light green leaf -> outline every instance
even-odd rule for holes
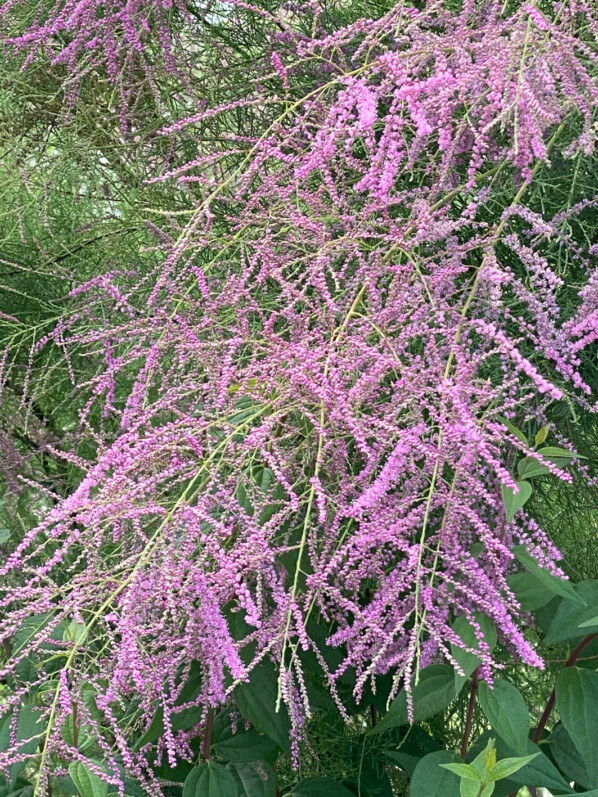
[[[460,797],[490,797],[495,789],[495,783],[493,782],[487,783],[480,793],[480,783],[476,783],[470,780],[464,780],[466,779],[460,781]]]
[[[460,777],[475,781],[479,783],[483,781],[478,771],[472,766],[465,763],[448,763],[446,764],[440,764],[441,768],[447,769]]]
[[[532,494],[532,486],[526,481],[518,481],[514,483],[518,486],[518,491],[516,494],[513,489],[503,484],[502,487],[502,493],[503,503],[505,507],[506,515],[508,521],[512,520],[515,515],[524,505],[528,501]]]
[[[0,544],[2,544],[8,541],[11,535],[11,530],[7,528],[1,528],[0,531]]]
[[[536,447],[537,447],[543,444],[547,438],[548,434],[550,430],[550,425],[543,425],[538,431],[535,436],[534,442]]]
[[[587,458],[578,454],[579,453],[569,451],[558,447],[550,446],[538,450],[538,453],[543,457],[550,460],[559,459],[570,459],[574,458],[581,459],[585,459]]]
[[[495,781],[506,778],[523,768],[527,764],[539,755],[538,753],[527,756],[507,758],[497,762],[488,772],[488,778],[493,781]]]

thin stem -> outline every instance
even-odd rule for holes
[[[466,755],[469,743],[469,738],[471,730],[476,697],[478,689],[478,682],[479,668],[476,668],[472,676],[470,692],[466,719],[460,753],[462,758],[464,759]]]
[[[555,688],[553,689],[539,723],[533,736],[533,740],[536,744],[540,741],[541,737],[555,704],[556,694]],[[563,667],[569,667],[574,665],[578,659],[580,654],[583,650],[598,634],[592,633],[583,638],[566,661]]]
[[[214,718],[214,714],[213,710],[210,710],[207,715],[202,744],[202,764],[209,760],[210,754],[213,728]]]

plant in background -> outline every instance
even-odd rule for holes
[[[579,727],[579,707],[598,699],[595,671],[577,669],[584,657],[595,668],[598,592],[592,578],[572,585],[549,529],[539,526],[534,491],[583,488],[595,502],[594,461],[579,424],[595,429],[596,251],[583,220],[595,208],[596,10],[592,3],[478,3],[466,1],[360,6],[226,4],[211,13],[157,4],[58,3],[32,12],[26,2],[4,5],[5,47],[24,74],[45,57],[68,97],[68,118],[56,117],[51,146],[69,161],[68,140],[94,142],[86,160],[108,187],[118,242],[132,232],[132,246],[75,260],[56,307],[26,346],[7,300],[4,390],[18,402],[17,431],[37,411],[40,438],[5,468],[8,478],[46,497],[47,505],[32,522],[13,529],[2,566],[0,635],[3,645],[0,760],[8,794],[24,788],[38,793],[232,795],[400,794],[406,783],[412,796],[509,794],[522,785],[571,793],[569,782],[598,789],[586,738],[592,738],[592,715]],[[515,686],[519,674],[539,671],[569,643],[575,645],[541,716]],[[73,423],[51,440],[43,430],[58,404],[42,371],[48,362],[68,381]],[[336,762],[326,769],[323,738],[345,739]],[[78,191],[96,224],[100,194],[86,185]],[[92,106],[113,110],[116,91],[121,119],[101,119]],[[35,174],[49,153],[46,141],[27,169]],[[61,79],[60,64],[68,61],[72,78]],[[108,231],[89,238],[105,248]],[[25,283],[33,272],[16,264]]]

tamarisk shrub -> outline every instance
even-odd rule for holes
[[[4,769],[36,754],[39,793],[72,762],[86,760],[71,729],[86,727],[106,765],[89,771],[122,790],[123,772],[138,779],[148,794],[163,794],[152,764],[194,758],[193,741],[210,716],[252,672],[273,661],[278,671],[278,705],[290,717],[291,755],[297,761],[312,710],[305,659],[314,654],[338,711],[349,716],[338,683],[350,676],[356,701],[389,673],[389,702],[405,686],[409,719],[415,718],[411,688],[426,665],[449,661],[461,674],[463,650],[479,657],[479,677],[491,684],[497,666],[480,617],[492,622],[502,645],[526,665],[544,666],[525,632],[526,616],[507,578],[519,568],[514,553],[523,549],[540,572],[564,579],[556,547],[523,507],[532,490],[525,468],[567,481],[573,452],[529,443],[516,426],[522,418],[542,428],[561,400],[593,413],[596,399],[584,374],[584,351],[597,337],[595,250],[570,239],[566,221],[590,202],[561,215],[545,214],[534,187],[551,173],[551,161],[592,155],[595,135],[597,14],[593,2],[524,3],[397,3],[337,27],[316,3],[268,9],[230,2],[229,13],[255,14],[270,34],[242,96],[163,124],[174,154],[153,179],[185,191],[193,204],[184,223],[176,214],[151,222],[162,256],[159,269],[141,274],[124,261],[71,289],[71,313],[35,345],[32,356],[56,344],[70,360],[96,363],[93,376],[73,374],[75,392],[83,397],[78,433],[92,441],[97,455],[87,462],[72,448],[53,452],[82,469],[81,482],[15,545],[2,566],[0,635],[12,652],[0,675],[12,685],[0,711],[12,717],[35,692],[43,696],[42,752],[16,740],[0,757]],[[4,41],[34,57],[40,47],[81,73],[102,66],[126,100],[129,57],[150,63],[142,34],[155,25],[170,69],[184,62],[194,20],[180,7],[184,28],[170,49],[169,8],[159,3],[83,3],[48,6],[23,32]],[[189,161],[187,144],[212,125],[225,132]],[[159,710],[161,723],[155,751],[133,743],[152,727]],[[579,296],[574,314],[562,312],[573,268]],[[457,617],[469,621],[475,642],[466,644],[454,628]],[[181,711],[196,707],[194,727],[180,727]],[[574,267],[550,257],[553,249],[570,253]],[[325,642],[312,631],[319,622],[329,629]],[[191,697],[185,689],[192,675],[197,687]]]

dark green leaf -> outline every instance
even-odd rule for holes
[[[552,589],[547,589],[545,585],[531,573],[515,573],[507,579],[508,585],[525,611],[533,611],[546,605],[554,596]]]
[[[74,761],[68,766],[69,774],[81,797],[105,797],[108,793],[108,784],[96,774],[88,769],[81,761]]]
[[[449,705],[457,694],[453,668],[447,665],[438,664],[427,667],[420,671],[418,684],[412,686],[413,708],[413,716],[414,722],[431,717],[441,711]],[[370,733],[378,733],[393,728],[408,724],[407,694],[403,688],[390,706],[388,711],[378,724]]]
[[[492,728],[507,745],[518,752],[526,752],[530,725],[529,714],[522,696],[515,686],[507,681],[496,678],[492,690],[485,682],[480,683],[478,693],[479,703]]]
[[[182,797],[238,797],[238,786],[233,774],[222,766],[216,763],[207,762],[196,767],[190,772],[185,781],[183,789]]]
[[[279,749],[277,744],[264,734],[260,734],[254,727],[248,730],[239,732],[214,744],[215,751],[224,758],[232,762],[247,763],[263,760],[273,763],[276,758]]]
[[[524,546],[520,545],[512,549],[515,556],[520,563],[525,567],[549,590],[555,594],[583,604],[586,602],[575,591],[571,583],[551,574],[548,570],[540,567],[534,557],[527,552]]]
[[[598,630],[598,626],[590,626],[583,629],[579,628],[580,623],[584,621],[592,611],[583,604],[587,603],[591,608],[598,600],[598,580],[587,580],[574,585],[574,590],[579,599],[579,603],[557,597],[536,612],[536,617],[539,624],[545,633],[545,643],[550,644],[566,641],[574,641],[583,637],[588,633]]]
[[[353,793],[337,782],[327,778],[312,777],[304,780],[295,786],[291,793],[295,797],[356,797]]]
[[[417,765],[421,759],[417,756],[412,755],[398,751],[383,751],[383,757],[406,772],[411,777]]]
[[[583,618],[579,624],[579,629],[589,629],[593,632],[594,630],[598,630],[598,607],[592,606],[588,611],[584,612]],[[590,631],[586,631],[588,634]]]
[[[530,446],[529,445],[526,435],[513,424],[513,423],[503,416],[496,416],[496,419],[501,423],[515,436],[526,446]]]
[[[533,457],[527,457],[519,461],[517,468],[519,480],[525,479],[540,475],[543,475],[550,472],[548,467],[539,462],[537,458]]]
[[[276,789],[276,776],[274,771],[270,765],[262,761],[255,761],[251,763],[232,763],[227,765],[227,769],[233,773],[239,787],[239,797],[275,797]]]
[[[33,797],[34,789],[30,783],[24,780],[20,779],[14,782],[9,783],[4,776],[0,775],[0,797]]]
[[[522,508],[532,494],[532,486],[526,481],[515,482],[519,492],[515,493],[514,489],[503,484],[502,487],[502,497],[505,508],[506,516],[508,521],[512,520],[518,510]]]
[[[588,773],[589,786],[598,788],[598,757],[596,753],[596,741],[598,737],[598,673],[575,667],[567,667],[560,672],[556,684],[556,707],[562,722],[574,745],[579,753]]]
[[[0,723],[0,751],[4,752],[12,748],[15,753],[27,755],[35,753],[39,743],[39,735],[43,732],[45,725],[40,721],[39,712],[30,706],[22,705],[18,713],[16,739],[18,744],[14,748],[11,744],[12,715],[6,715]],[[8,775],[11,781],[15,781],[22,770],[27,764],[27,760],[12,764],[8,769]]]
[[[560,722],[554,727],[549,741],[551,754],[556,763],[568,779],[573,781],[584,788],[591,788],[591,784],[587,769],[581,755],[577,749],[562,723]]]
[[[278,691],[278,681],[276,669],[270,662],[263,662],[251,672],[249,683],[241,683],[236,688],[234,694],[237,705],[243,717],[249,720],[254,727],[274,741],[282,750],[288,753],[290,749],[290,722],[285,706],[281,705],[280,710],[276,712],[276,706]]]
[[[419,761],[410,783],[409,793],[410,797],[460,797],[460,778],[453,773],[441,768],[440,764],[459,763],[460,759],[456,754],[449,751],[444,750],[429,754]]]
[[[509,779],[521,786],[543,787],[555,792],[566,793],[568,794],[574,792],[547,756],[529,739],[527,751],[530,756],[537,752],[539,754],[523,767],[514,773],[509,775]]]
[[[472,625],[464,615],[456,619],[452,627],[467,647],[478,649],[479,643]],[[451,645],[451,653],[462,668],[466,677],[472,674],[482,661],[479,657],[462,649],[455,645]],[[491,651],[495,648],[497,641],[497,635],[495,627],[491,620],[484,613],[476,613],[475,620],[480,626],[486,643]],[[463,684],[463,678],[455,670],[456,688],[459,690]]]

